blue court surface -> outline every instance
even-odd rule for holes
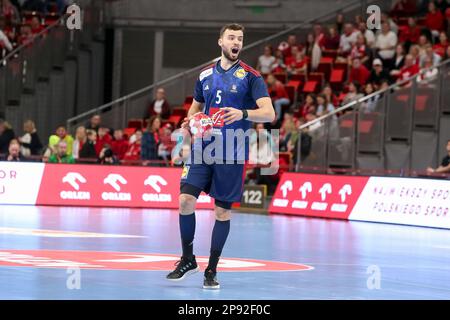
[[[450,231],[439,229],[273,215],[265,215],[233,212],[230,236],[224,249],[218,277],[221,285],[221,290],[202,290],[202,271],[181,282],[168,282],[165,277],[180,255],[180,245],[177,210],[171,210],[14,206],[1,205],[0,210],[0,299],[199,299],[400,299],[450,299]],[[198,211],[194,250],[203,269],[209,251],[211,232],[214,222],[213,211]]]

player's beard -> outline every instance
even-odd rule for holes
[[[225,50],[222,50],[222,54],[223,54],[225,58],[232,62],[236,62],[239,58],[240,51],[237,55],[236,58],[232,58],[229,53]]]

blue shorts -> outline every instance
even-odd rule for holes
[[[239,163],[227,164],[204,164],[191,164],[187,163],[184,167],[181,179],[181,186],[188,184],[192,185],[202,190],[216,200],[224,202],[240,202],[241,200],[243,188],[243,174],[244,164]]]

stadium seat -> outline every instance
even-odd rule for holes
[[[128,128],[142,129],[143,125],[143,120],[141,119],[129,119],[128,124]]]
[[[136,128],[125,128],[123,131],[124,137],[125,135],[126,139],[128,139],[136,132]]]
[[[323,50],[322,53],[322,57],[329,57],[333,59],[334,60],[337,56],[337,50]]]
[[[273,74],[276,79],[280,81],[284,84],[287,82],[287,74],[285,73],[275,73]]]

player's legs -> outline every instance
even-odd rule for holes
[[[216,219],[212,234],[211,243],[210,256],[208,265],[205,270],[204,289],[219,289],[220,287],[216,277],[217,271],[217,266],[224,246],[230,230],[231,208],[232,202],[227,202],[216,200],[215,203],[215,219]]]
[[[193,252],[193,244],[195,232],[195,207],[197,199],[202,190],[207,190],[209,188],[211,177],[211,170],[205,165],[188,165],[183,169],[183,173],[181,181],[179,201],[180,209],[179,222],[182,250],[183,251],[182,256],[179,262],[177,262],[175,270],[167,275],[167,280],[177,281],[182,280],[189,275],[199,271]]]

